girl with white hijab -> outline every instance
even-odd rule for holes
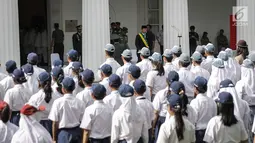
[[[2,101],[0,101],[0,134],[1,132],[0,137],[0,143],[10,143],[12,139],[13,136],[18,129],[19,128],[15,125],[9,122],[10,117],[11,115],[11,111],[9,106],[6,102]]]
[[[236,77],[233,67],[230,67],[229,62],[228,63],[229,58],[226,52],[225,51],[221,51],[218,56],[218,58],[222,59],[224,62],[225,69],[229,79],[231,79],[231,81],[233,81],[234,85],[237,81],[236,80]]]
[[[34,115],[35,115],[36,112],[45,110],[45,107],[41,106],[37,108],[31,105],[27,104],[25,105],[24,105],[20,112],[21,112],[20,124],[20,128],[19,129],[14,135],[11,143],[49,143],[53,142],[51,136],[45,128],[36,120]]]
[[[214,60],[212,64],[212,72],[210,77],[208,81],[208,83],[207,96],[213,99],[216,99],[217,98],[217,94],[219,89],[219,85],[222,80],[226,79],[227,75],[224,64],[224,61],[218,58]]]
[[[229,48],[228,48],[224,51],[227,53],[228,57],[228,64],[231,70],[232,69],[233,69],[236,81],[236,82],[240,80],[241,78],[241,68],[237,61],[233,58],[233,50]]]

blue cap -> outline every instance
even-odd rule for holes
[[[78,59],[79,55],[77,51],[72,49],[73,50],[70,50],[67,54],[68,57],[73,61],[79,60]]]
[[[169,105],[171,106],[169,107],[176,109],[180,109],[182,105],[182,98],[177,94],[170,94],[172,95],[168,96],[167,100]]]
[[[73,91],[75,88],[75,83],[73,79],[69,77],[65,77],[62,82],[62,84],[63,88],[69,91]]]
[[[100,69],[103,73],[107,75],[111,75],[112,73],[112,67],[108,64],[104,64]]]
[[[141,71],[139,67],[135,65],[131,65],[128,69],[127,73],[131,74],[133,78],[138,79],[140,77],[141,73]]]
[[[60,67],[54,67],[51,72],[51,73],[53,77],[57,77],[60,75],[58,74],[62,74],[60,73],[64,74],[63,69]]]
[[[149,48],[145,47],[144,47],[137,53],[139,53],[143,56],[145,56],[149,57],[150,56],[150,52]]]
[[[255,52],[254,51],[252,52],[248,55],[248,59],[249,59],[253,62],[255,62]]]
[[[192,54],[191,58],[192,60],[197,62],[201,62],[203,58],[201,54],[202,53],[200,53],[197,51],[196,51]]]
[[[63,64],[62,60],[58,59],[59,60],[54,60],[53,62],[53,66],[56,67],[62,67],[63,65]]]
[[[249,59],[245,59],[242,64],[243,67],[249,68],[253,69],[254,67],[254,63]]]
[[[149,59],[155,62],[163,63],[162,62],[162,58],[161,54],[160,54],[156,52],[154,52],[152,56],[149,57]]]
[[[202,88],[203,89],[207,87],[207,80],[203,77],[199,76],[195,79],[194,84],[194,86],[198,88]]]
[[[125,49],[121,55],[125,58],[132,58],[132,54],[131,50],[127,49],[126,50]]]
[[[28,75],[32,75],[34,72],[33,65],[29,64],[24,64],[26,65],[22,66],[22,69],[24,73]]]
[[[49,73],[47,72],[43,72],[39,74],[38,79],[41,84],[45,83],[47,81],[51,81],[51,77]]]
[[[16,79],[22,79],[22,81],[25,77],[25,75],[23,71],[19,69],[15,69],[12,74],[13,78]]]
[[[205,49],[205,51],[213,53],[215,49],[214,45],[210,43],[209,43],[204,47]]]
[[[235,86],[231,80],[230,79],[226,79],[220,82],[220,88],[234,87],[235,87]]]
[[[109,85],[115,87],[119,87],[121,84],[121,80],[119,76],[115,74],[112,74],[109,78]]]
[[[212,64],[214,66],[218,68],[224,68],[225,66],[224,65],[224,61],[221,59],[218,58],[214,60]]]
[[[204,54],[205,52],[204,46],[205,48],[204,44],[203,46],[199,45],[196,47],[196,51],[200,53],[200,54]]]
[[[179,53],[180,55],[182,52],[182,51],[181,47],[180,47],[176,45],[171,49],[171,51],[172,53],[177,54]]]
[[[170,71],[168,75],[168,76],[167,80],[171,83],[175,81],[179,81],[179,74],[175,71]]]
[[[163,56],[168,58],[172,57],[172,53],[173,54],[171,50],[172,49],[165,49],[165,52],[164,50]]]
[[[220,92],[217,100],[216,98],[216,102],[218,102],[224,104],[229,103],[233,103],[233,98],[231,94],[227,92],[221,92],[221,94]]]
[[[83,81],[93,82],[93,81],[95,77],[94,76],[94,72],[92,70],[88,69],[84,70],[84,71],[80,73],[80,77],[81,76]]]
[[[17,66],[15,61],[11,60],[10,60],[6,62],[5,67],[6,65],[6,70],[8,73],[12,73],[16,68],[17,70]]]
[[[218,55],[218,58],[222,59],[224,61],[228,61],[229,56],[227,54],[225,51],[221,51]]]
[[[104,98],[106,94],[106,90],[104,86],[100,84],[93,84],[92,87],[92,91],[93,95],[97,98],[102,99]]]
[[[110,44],[106,44],[105,49],[105,51],[111,52],[115,52],[115,48],[114,45]]]
[[[182,53],[179,58],[179,62],[180,61],[184,63],[190,63],[190,56],[188,54],[184,53]]]
[[[146,86],[145,82],[139,79],[135,80],[134,84],[133,82],[134,90],[139,93],[144,93],[146,90]]]
[[[73,62],[72,67],[72,69],[77,70],[83,70],[83,66],[81,62]]]
[[[233,50],[229,48],[228,48],[224,51],[227,53],[228,57],[233,57]]]
[[[132,97],[134,93],[134,90],[130,85],[126,84],[122,84],[119,89],[119,92],[122,97]]]
[[[177,94],[178,94],[183,90],[185,93],[185,87],[183,83],[178,81],[174,81],[176,82],[171,83],[170,88],[171,91]]]
[[[28,53],[27,60],[29,63],[34,63],[35,65],[38,61],[38,55],[35,53],[30,53],[29,55]]]

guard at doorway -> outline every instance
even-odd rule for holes
[[[59,29],[59,24],[57,23],[55,23],[54,26],[55,29],[52,34],[52,41],[51,46],[53,49],[53,53],[58,53],[60,57],[60,58],[63,62],[64,46],[63,42],[64,40],[64,35],[63,31]]]
[[[77,51],[79,53],[79,57],[81,57],[81,62],[82,60],[82,25],[79,25],[75,28],[77,28],[77,33],[73,34],[72,40],[73,42],[73,49]]]

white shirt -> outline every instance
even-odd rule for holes
[[[164,75],[160,76],[156,75],[158,74],[158,71],[154,70],[150,71],[147,75],[146,86],[150,87],[151,89],[152,87],[152,94],[157,94],[157,92],[165,88],[166,87],[167,87],[166,81],[166,77]]]
[[[116,74],[121,78],[122,82],[122,84],[129,84],[128,76],[128,72],[127,74],[129,68],[131,65],[131,63],[127,63],[125,64],[119,68],[117,69]]]
[[[176,71],[177,73],[178,69],[171,63],[165,63],[164,68],[165,72],[165,76],[168,77],[169,72],[172,71]]]
[[[73,62],[70,62],[67,66],[63,68],[65,78],[66,77],[73,77],[72,74],[72,69],[71,69]]]
[[[177,68],[178,71],[179,67],[179,57],[177,57],[172,60],[172,64]]]
[[[104,102],[112,108],[113,108],[113,111],[116,111],[121,106],[122,102],[122,98],[119,93],[118,91],[112,91],[111,94],[110,94],[103,99]]]
[[[112,68],[112,73],[115,74],[118,68],[122,67],[121,66],[114,58],[107,58],[105,62],[104,63],[100,65],[100,69],[103,65],[107,64],[111,66]],[[98,76],[100,80],[101,78],[101,72],[102,71],[98,70]]]
[[[196,78],[199,76],[203,77],[208,81],[210,77],[210,73],[206,70],[200,66],[194,66],[190,71],[195,75],[195,79]]]
[[[109,77],[105,77],[99,84],[103,85],[105,87],[106,91],[106,95],[108,95],[112,92],[111,91],[109,84]]]
[[[161,125],[157,141],[157,143],[186,143],[195,142],[196,139],[195,134],[195,129],[194,125],[187,120],[188,119],[183,118],[184,124],[184,131],[183,133],[184,139],[183,139],[179,141],[178,138],[176,131],[176,125],[175,116],[172,116],[169,120],[165,120],[167,121]]]
[[[112,108],[104,103],[102,100],[95,100],[94,103],[85,109],[85,112],[81,123],[80,128],[88,130],[90,130],[90,135],[89,137],[97,139],[102,139],[108,137],[110,137],[111,133],[111,124],[113,112]]]
[[[150,90],[151,89],[147,86],[146,85],[146,90],[143,95],[144,97],[150,101],[151,101]],[[135,80],[134,80],[132,81],[131,81],[129,85],[132,87],[133,87],[134,90],[134,88],[133,83],[134,85]]]
[[[178,72],[179,76],[179,81],[183,83],[185,87],[185,91],[186,95],[190,98],[193,98],[194,96],[194,91],[193,93],[194,87],[194,85],[195,75],[186,68],[182,68],[184,67],[180,68]]]
[[[39,89],[39,92],[31,96],[31,97],[28,103],[32,103],[29,105],[35,105],[36,107],[43,106],[45,107],[45,111],[35,113],[39,116],[40,121],[41,120],[48,120],[49,113],[51,110],[53,102],[58,98],[59,98],[58,96],[53,93],[51,95],[51,99],[49,103],[48,104],[45,100],[45,96],[46,96],[44,91],[43,90],[42,88],[40,91]]]
[[[0,83],[3,87],[5,91],[6,94],[7,90],[9,90],[9,89],[14,87],[14,82],[12,76],[8,75],[8,76],[4,78],[4,79],[0,81]]]
[[[140,79],[146,82],[146,80],[148,72],[152,70],[153,68],[150,60],[148,59],[143,59],[142,61],[136,64],[136,66],[138,66],[140,68],[141,72],[141,74],[139,78]]]
[[[152,122],[154,118],[154,111],[153,104],[147,99],[143,96],[138,96],[137,98],[136,96],[136,101],[140,108],[141,107],[145,113],[146,118],[147,120],[149,130],[151,127],[152,129]]]
[[[76,98],[71,94],[65,94],[64,96],[55,100],[53,104],[48,118],[53,121],[59,122],[59,129],[64,128],[70,128],[77,127],[79,124],[80,126],[80,121],[82,120],[83,114],[85,109],[84,104],[82,101]]]
[[[155,110],[159,112],[159,116],[166,117],[168,111],[167,110],[167,96],[169,91],[168,87],[164,89],[159,91],[155,96],[153,101],[153,105],[154,109]]]
[[[248,139],[248,136],[244,127],[242,123],[242,121],[238,121],[236,124],[232,125],[229,127],[224,125],[222,121],[221,120],[221,116],[214,116],[209,122],[205,133],[204,140],[205,141],[209,143],[239,143]]]
[[[33,67],[34,73],[32,74],[34,74],[36,78],[43,72],[46,72],[46,70],[39,67],[35,65],[33,65]]]
[[[205,69],[210,73],[212,72],[212,64],[214,60],[214,57],[212,56],[207,56],[207,58],[201,63],[201,67]]]
[[[73,91],[73,95],[75,96],[82,91],[83,91],[83,89],[79,84],[78,77],[76,76],[74,77],[73,78],[73,79],[75,83],[75,89]]]
[[[14,111],[20,111],[23,106],[27,103],[32,95],[28,89],[24,88],[24,86],[20,84],[15,85],[13,88],[12,88],[7,91],[5,96],[4,101],[8,103],[9,105],[11,110]]]
[[[85,108],[86,108],[92,104],[93,104],[94,101],[92,97],[92,91],[91,87],[85,87],[83,91],[82,91],[76,95],[76,98],[82,101],[83,101]]]
[[[7,75],[3,73],[0,72],[0,81],[4,79],[6,76],[7,78]]]
[[[26,88],[33,94],[37,93],[39,91],[38,76],[37,78],[35,74],[30,75],[32,76],[27,75],[29,76],[26,76],[27,82],[23,83],[23,86]]]
[[[2,85],[0,83],[0,100],[4,100],[5,95],[5,91]]]
[[[201,130],[206,129],[208,123],[211,118],[217,115],[217,108],[216,104],[214,100],[210,98],[205,95],[201,94],[199,94],[191,101],[190,105],[195,111],[197,116],[196,120],[197,119],[195,123],[196,123],[196,130]]]
[[[0,120],[0,143],[10,143],[12,139],[12,138],[15,133],[19,128],[15,125],[9,122],[5,123],[2,122],[4,121]]]

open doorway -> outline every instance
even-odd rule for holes
[[[48,64],[48,59],[49,55],[48,48],[49,43],[48,45],[47,20],[47,0],[19,0],[18,2],[19,12],[19,16],[20,38],[20,49],[21,65],[24,65],[27,61],[26,57],[28,53],[33,52],[37,53],[39,56],[39,63],[37,63],[41,66],[47,66]]]

